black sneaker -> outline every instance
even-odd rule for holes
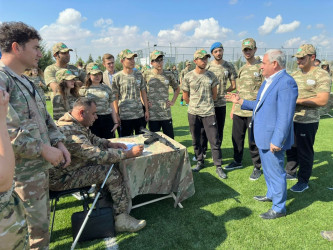
[[[297,183],[289,189],[293,192],[302,192],[309,188],[308,184],[306,183],[297,182]]]
[[[254,180],[252,181],[258,180],[261,175],[262,174],[260,169],[254,168],[252,173],[250,177],[250,180]]]
[[[235,161],[234,161],[228,165],[223,169],[227,170],[231,170],[241,168],[243,167],[242,164]]]
[[[226,174],[221,167],[217,167],[216,170],[216,172],[220,178],[225,179],[227,178],[227,175]]]
[[[204,162],[198,161],[195,168],[192,168],[192,172],[198,172],[205,167],[204,164]]]
[[[297,180],[296,173],[295,175],[287,174],[286,176],[286,180]]]

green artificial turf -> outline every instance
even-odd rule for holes
[[[258,181],[250,181],[249,177],[253,169],[246,140],[243,161],[244,168],[228,172],[228,179],[222,180],[217,177],[212,161],[210,150],[207,155],[206,168],[199,173],[194,173],[194,179],[196,191],[195,195],[182,202],[183,209],[173,207],[173,200],[168,199],[132,210],[131,215],[139,219],[144,219],[148,222],[146,228],[136,233],[123,233],[117,235],[117,242],[120,249],[256,249],[333,249],[333,243],[323,239],[320,234],[320,230],[333,230],[333,216],[332,212],[333,191],[326,188],[333,185],[332,177],[333,127],[333,118],[323,118],[320,122],[315,144],[315,154],[314,167],[308,190],[303,193],[294,193],[288,190],[287,217],[274,220],[263,220],[258,215],[265,212],[271,207],[271,203],[264,203],[253,200],[253,195],[265,195],[266,189],[265,181],[262,175]],[[56,216],[53,237],[53,241],[50,245],[51,249],[69,249],[72,242],[70,217],[72,213],[82,210],[81,203],[70,196],[60,200]],[[187,147],[191,160],[194,155],[187,117],[187,106],[180,106],[179,99],[172,110],[175,135],[175,139]],[[232,120],[228,117],[232,105],[228,104],[222,149],[223,167],[232,161],[233,152],[231,138]],[[105,244],[101,239],[92,242],[80,243],[76,249],[105,249]],[[147,195],[134,198],[134,203],[147,199]],[[288,181],[288,189],[293,185],[297,181]],[[193,167],[196,163],[191,161]]]

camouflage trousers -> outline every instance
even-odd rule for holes
[[[15,190],[23,202],[24,207],[28,226],[30,246],[31,249],[48,249],[49,243],[49,221],[50,215],[49,192],[49,176],[48,171],[44,171],[24,181],[20,181],[20,178],[16,176],[15,179]]]
[[[78,188],[88,186],[94,184],[98,186],[102,184],[110,167],[111,166],[99,165],[93,166],[84,166],[76,170],[69,173],[60,180],[54,180],[50,175],[50,189],[54,191],[69,190],[67,189]],[[115,164],[112,170],[110,175],[105,184],[107,188],[111,195],[113,202],[113,206],[115,215],[126,213],[129,205],[129,201],[127,195],[126,188],[124,184],[122,174],[120,173],[118,164]]]
[[[7,203],[5,207],[0,207],[0,222],[1,220],[0,227],[0,249],[29,249],[29,240],[26,220],[25,218],[23,205],[20,199],[15,193],[9,192],[8,195],[11,195],[9,202]]]

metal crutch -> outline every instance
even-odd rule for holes
[[[90,214],[91,214],[100,195],[101,191],[103,188],[111,172],[114,165],[115,164],[112,164],[101,186],[96,196],[92,205],[85,218],[77,235],[71,247],[71,250],[74,250],[77,243],[82,233],[89,218]]]

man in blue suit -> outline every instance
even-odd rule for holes
[[[286,173],[284,167],[284,155],[286,150],[291,148],[294,141],[293,128],[293,120],[298,92],[296,81],[286,72],[285,67],[286,59],[284,53],[279,50],[268,50],[263,58],[263,62],[261,67],[263,76],[266,78],[258,93],[256,101],[250,101],[241,99],[237,94],[230,93],[226,96],[227,100],[240,104],[242,109],[253,110],[251,129],[251,139],[255,141],[259,151],[267,187],[267,191],[266,196],[255,196],[254,199],[264,202],[267,201],[272,201],[274,206],[266,212],[260,215],[263,219],[275,219],[286,215],[286,202],[287,196]]]

